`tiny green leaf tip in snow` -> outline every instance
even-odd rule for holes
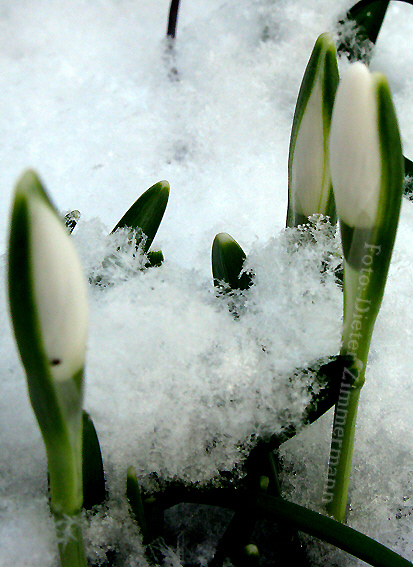
[[[143,193],[128,210],[112,230],[112,233],[121,228],[127,228],[134,230],[141,231],[141,235],[144,240],[144,252],[148,251],[154,239],[165,212],[169,196],[170,186],[168,181],[162,180],[152,186]]]
[[[247,290],[252,284],[252,274],[249,272],[243,272],[244,263],[246,259],[246,254],[235,240],[228,233],[220,233],[214,238],[212,249],[212,268],[214,285],[219,288],[227,286],[227,291],[232,290]]]

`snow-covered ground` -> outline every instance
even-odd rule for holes
[[[287,200],[287,160],[290,128],[302,76],[316,38],[324,31],[333,31],[339,15],[353,3],[343,0],[181,0],[175,55],[167,54],[165,38],[169,0],[2,0],[0,4],[0,152],[2,195],[0,199],[0,252],[5,253],[12,188],[21,172],[29,166],[37,169],[59,210],[80,209],[82,217],[73,235],[88,277],[102,271],[101,262],[119,243],[107,234],[144,189],[164,178],[171,183],[170,201],[156,240],[166,259],[162,267],[142,273],[135,269],[132,251],[125,250],[116,267],[106,268],[107,287],[90,286],[90,325],[85,406],[93,418],[100,437],[111,498],[109,513],[98,516],[87,535],[89,550],[103,556],[99,544],[119,545],[128,555],[124,565],[143,565],[139,535],[129,523],[123,495],[127,467],[132,463],[143,479],[153,470],[165,477],[210,480],[219,469],[231,469],[241,458],[237,446],[256,433],[278,430],[280,413],[294,393],[297,416],[305,401],[300,389],[290,392],[287,378],[295,369],[339,352],[342,297],[331,276],[319,282],[319,257],[331,245],[321,234],[318,245],[293,254],[287,251],[284,229]],[[376,324],[359,413],[350,497],[349,524],[386,544],[413,561],[413,528],[409,520],[413,507],[413,405],[412,348],[413,204],[404,198],[399,229],[383,305]],[[54,528],[47,504],[45,451],[28,399],[25,380],[12,336],[3,284],[1,288],[0,461],[0,567],[51,567],[58,564]],[[413,159],[413,6],[392,1],[370,66],[388,76],[399,118],[405,155]],[[289,498],[319,511],[329,448],[331,413],[284,445],[285,493]],[[248,254],[257,276],[245,314],[236,322],[213,293],[210,259],[212,240],[217,232],[229,232]],[[354,565],[362,564],[340,553],[325,557],[325,564]],[[0,270],[4,281],[5,257],[0,257]],[[212,438],[215,449],[205,452]]]

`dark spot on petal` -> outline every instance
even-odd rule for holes
[[[52,359],[50,362],[51,366],[56,366],[60,364],[61,364],[61,360],[59,359]]]

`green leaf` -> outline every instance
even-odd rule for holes
[[[350,9],[347,13],[345,19],[339,22],[339,31],[342,31],[341,41],[337,48],[338,55],[345,54],[349,57],[350,61],[360,60],[369,61],[371,49],[371,44],[375,44],[383,22],[390,0],[361,0]],[[348,27],[349,23],[354,25],[353,33],[349,34],[345,31]]]
[[[144,508],[141,494],[137,478],[134,467],[132,465],[127,468],[127,496],[133,515],[137,522],[141,530],[144,542],[148,541],[148,532]]]
[[[315,380],[310,392],[311,398],[302,418],[302,427],[297,427],[296,423],[287,424],[278,435],[274,435],[271,439],[270,444],[272,448],[276,448],[301,431],[303,427],[314,422],[335,405],[338,399],[340,391],[340,385],[343,383],[344,377],[353,385],[353,381],[349,372],[346,372],[353,362],[351,357],[339,355],[318,368],[310,367],[306,372],[311,373],[316,372]]]
[[[105,479],[103,463],[100,446],[97,434],[92,420],[87,412],[83,410],[83,445],[82,449],[83,463],[83,508],[89,510],[95,506],[102,504],[106,497]]]
[[[404,157],[404,163],[405,175],[407,175],[413,177],[413,162],[409,159],[406,157]]]
[[[220,233],[214,238],[212,249],[212,270],[215,287],[233,290],[245,290],[252,286],[253,280],[252,272],[242,272],[246,256],[244,252],[237,242],[232,237],[226,233]]]
[[[272,520],[287,522],[300,531],[305,532],[337,547],[375,567],[412,567],[412,563],[390,549],[371,538],[358,531],[319,513],[276,496],[238,489],[228,488],[196,488],[185,486],[171,486],[158,495],[163,510],[167,509],[181,502],[204,504],[232,509],[236,512],[242,510],[260,514]]]
[[[250,503],[252,507],[288,521],[298,529],[309,534],[317,537],[328,543],[332,544],[375,567],[411,567],[412,563],[373,539],[355,530],[323,515],[278,497],[273,497],[259,494],[251,498]]]
[[[121,228],[129,228],[132,230],[141,231],[142,235],[145,235],[146,239],[143,246],[144,252],[148,251],[153,240],[156,234],[164,214],[167,205],[169,194],[169,183],[166,181],[160,181],[143,193],[119,221],[112,231],[112,233]]]

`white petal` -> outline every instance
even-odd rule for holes
[[[87,329],[87,290],[80,263],[71,238],[62,223],[51,208],[42,199],[34,198],[29,203],[31,265],[35,300],[42,339],[52,374],[58,381],[70,378],[84,366]]]
[[[378,212],[381,175],[381,160],[377,116],[376,82],[364,64],[355,62],[348,68],[339,85],[333,111],[330,135],[330,168],[338,215],[348,226],[364,228],[373,226]]]
[[[300,124],[294,149],[291,174],[291,193],[294,200],[293,207],[295,211],[307,217],[323,210],[326,191],[323,192],[324,170],[324,142],[323,119],[323,104],[322,91],[319,78],[317,78],[308,101]]]

